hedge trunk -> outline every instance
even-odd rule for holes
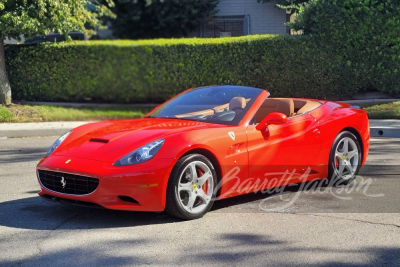
[[[0,32],[0,104],[10,105],[11,103],[11,89],[6,70],[5,59],[4,38],[2,34]]]

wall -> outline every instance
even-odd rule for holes
[[[277,8],[274,2],[272,2],[265,4],[258,3],[257,0],[220,0],[220,2],[216,9],[220,11],[215,15],[219,16],[238,15],[250,15],[250,34],[279,34],[277,33],[285,34],[287,30],[286,26],[284,24],[286,21],[286,14],[285,10]]]

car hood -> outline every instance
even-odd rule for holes
[[[218,127],[218,125],[208,123],[193,121],[176,119],[142,118],[144,119],[123,120],[107,121],[95,123],[87,124],[74,129],[64,142],[53,152],[52,156],[62,156],[82,158],[108,162],[114,162],[136,149],[148,143],[175,133],[180,133],[191,130],[197,129]]]

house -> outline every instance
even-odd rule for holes
[[[189,34],[189,37],[222,37],[237,36],[253,34],[290,34],[289,28],[284,24],[290,19],[290,15],[286,13],[286,10],[277,7],[276,2],[262,3],[258,3],[257,0],[220,0],[220,1],[217,7],[218,12],[213,16],[207,19],[203,25],[197,30]],[[99,38],[104,39],[113,38],[111,29],[98,31]],[[108,27],[112,26],[109,22]]]
[[[289,33],[288,28],[285,24],[291,16],[286,13],[286,10],[278,8],[275,2],[263,3],[258,3],[257,0],[220,0],[220,1],[217,7],[218,12],[213,16],[207,20],[205,24],[200,28],[199,37],[221,37],[236,36],[252,34],[284,34]]]

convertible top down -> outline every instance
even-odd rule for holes
[[[110,209],[137,211],[167,211],[170,215],[184,219],[194,219],[202,217],[211,207],[215,200],[288,184],[327,178],[343,184],[351,182],[367,158],[369,146],[369,122],[365,111],[357,107],[342,103],[320,100],[293,98],[270,98],[267,91],[256,88],[224,85],[189,89],[160,105],[141,119],[105,121],[87,124],[76,128],[59,138],[37,166],[37,177],[41,187],[40,196],[52,200],[82,205],[99,206]],[[289,170],[291,175],[283,175]]]

